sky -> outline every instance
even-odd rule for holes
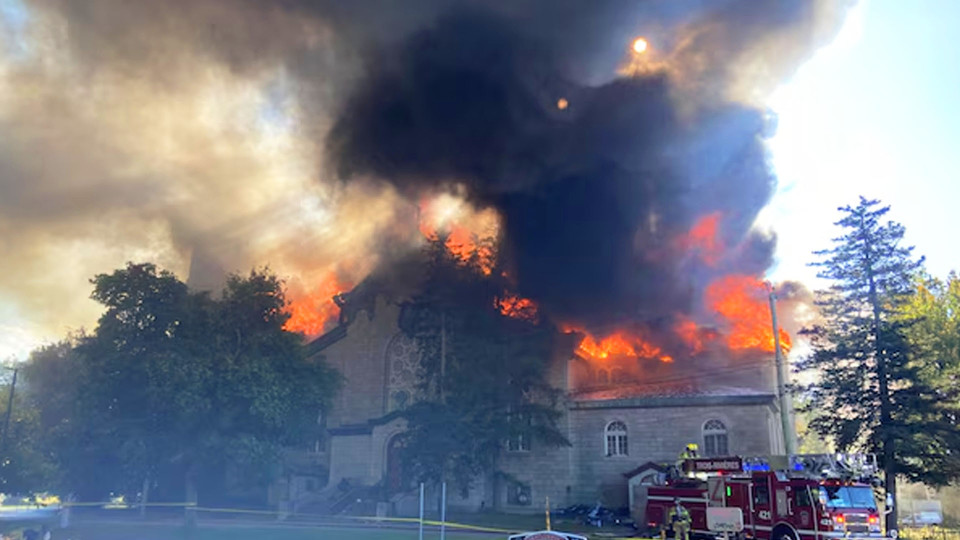
[[[927,269],[939,277],[960,266],[953,236],[954,215],[948,210],[960,200],[960,188],[952,177],[960,168],[960,152],[954,151],[960,141],[960,49],[954,36],[960,35],[960,2],[949,0],[866,0],[854,7],[835,41],[819,51],[770,97],[768,104],[779,116],[777,135],[770,141],[771,161],[779,178],[779,190],[758,223],[775,231],[779,238],[776,263],[769,276],[775,280],[798,280],[817,288],[816,272],[808,266],[813,250],[829,247],[838,205],[855,204],[860,194],[892,205],[890,217],[906,225],[908,242],[927,258]],[[323,236],[323,225],[337,216],[317,214],[316,208],[330,201],[312,183],[313,170],[305,162],[280,158],[307,153],[293,141],[267,144],[261,134],[236,129],[235,114],[257,103],[257,88],[282,86],[283,74],[267,74],[251,91],[245,81],[215,74],[225,86],[206,92],[195,102],[187,99],[205,80],[192,75],[173,82],[161,100],[134,81],[123,88],[124,95],[155,102],[156,108],[134,111],[137,121],[147,124],[189,117],[174,138],[146,140],[135,148],[127,141],[106,141],[105,146],[78,146],[76,153],[122,150],[121,158],[137,165],[154,154],[187,171],[209,168],[211,162],[189,163],[190,152],[213,139],[229,137],[228,143],[212,147],[224,159],[213,162],[220,177],[270,178],[294,196],[277,197],[265,190],[246,190],[233,195],[232,184],[216,185],[195,199],[237,209],[224,224],[203,219],[208,208],[201,204],[181,209],[174,206],[194,186],[159,187],[149,203],[132,209],[144,216],[143,249],[130,251],[111,244],[108,224],[95,231],[102,242],[94,246],[50,244],[60,268],[44,276],[28,265],[19,276],[27,287],[61,287],[64,311],[78,314],[73,325],[53,327],[33,317],[30,306],[0,292],[0,359],[25,357],[30,349],[94,321],[96,306],[87,299],[90,269],[78,259],[96,251],[100,271],[106,271],[149,250],[149,243],[168,244],[170,235],[199,233],[242,223],[249,227],[269,226],[279,214],[297,221],[297,226],[267,231],[270,238],[289,239],[297,254],[315,252],[314,245],[328,249],[311,260],[295,261],[293,254],[258,250],[258,246],[240,246],[246,233],[240,228],[230,249],[247,252],[251,259],[269,256],[273,266],[313,265],[338,255],[337,246],[347,249],[353,244]],[[19,0],[0,0],[0,44],[13,60],[30,54],[20,37],[29,19]],[[83,103],[57,103],[80,129],[95,123],[129,122],[131,111],[116,106],[90,121]],[[382,214],[377,208],[367,208],[362,195],[344,198],[344,212]],[[268,103],[259,108],[271,127],[284,134],[283,115]],[[166,215],[177,211],[179,230],[156,229],[150,215]],[[2,249],[17,242],[0,238],[0,259],[11,255]],[[167,261],[183,260],[183,254],[165,254]],[[358,233],[371,238],[377,229],[373,226]],[[83,174],[86,163],[80,158],[73,166]],[[91,79],[91,96],[96,97],[97,79]],[[121,193],[138,205],[137,193]],[[102,181],[91,168],[90,181]],[[122,174],[140,174],[133,166]],[[77,226],[65,219],[60,228]]]
[[[916,246],[915,254],[926,256],[928,271],[943,278],[952,269],[960,269],[960,256],[955,235],[957,204],[960,200],[960,150],[960,43],[960,2],[949,0],[869,0],[854,7],[834,43],[822,49],[771,97],[770,105],[779,115],[778,131],[770,144],[774,166],[779,178],[779,191],[760,219],[778,233],[777,264],[770,274],[775,280],[796,279],[815,287],[822,285],[808,265],[813,250],[827,248],[838,230],[831,225],[839,216],[836,207],[856,204],[859,196],[878,199],[892,207],[888,216],[906,226],[906,244]]]

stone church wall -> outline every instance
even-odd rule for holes
[[[619,507],[627,504],[627,481],[625,473],[648,461],[672,463],[686,444],[696,442],[703,448],[702,428],[706,420],[719,419],[726,425],[730,454],[769,454],[774,450],[770,430],[770,419],[775,412],[770,403],[772,398],[757,398],[755,404],[713,404],[648,408],[629,408],[601,403],[579,403],[569,412],[575,470],[572,480],[573,487],[572,499],[589,504],[598,500],[609,506]],[[612,421],[621,421],[627,425],[628,454],[624,456],[605,456],[605,428]]]
[[[396,322],[399,316],[399,306],[377,299],[375,315],[372,319],[367,312],[360,312],[349,327],[344,337],[326,348],[321,352],[329,364],[337,369],[343,377],[343,385],[336,399],[335,405],[328,419],[328,427],[363,423],[370,419],[381,417],[387,412],[384,393],[386,372],[384,361],[386,348],[390,341],[399,331]]]
[[[371,434],[358,434],[354,435],[337,435],[331,439],[331,457],[329,485],[337,485],[342,479],[346,479],[352,483],[366,485],[374,484],[379,480],[379,476],[372,475],[371,464],[374,459],[374,447]]]

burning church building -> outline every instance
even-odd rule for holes
[[[437,251],[463,274],[496,290],[488,305],[500,318],[551,333],[550,346],[538,353],[559,440],[546,445],[521,430],[498,442],[494,475],[482,475],[450,505],[538,510],[548,496],[554,506],[599,501],[615,506],[627,505],[630,484],[649,481],[659,463],[672,462],[687,443],[697,443],[705,455],[782,453],[783,449],[774,371],[775,343],[790,349],[790,335],[772,326],[765,275],[773,263],[775,236],[755,223],[776,189],[765,142],[774,131],[775,119],[750,96],[776,82],[835,28],[843,9],[831,2],[730,2],[705,13],[662,10],[656,16],[672,30],[642,42],[626,39],[613,67],[583,60],[596,51],[595,19],[603,10],[580,19],[565,11],[488,10],[464,4],[443,12],[371,58],[346,95],[324,141],[330,167],[345,184],[386,186],[410,207],[385,234],[374,271],[355,279],[335,270],[314,296],[293,299],[289,328],[312,336],[307,350],[341,372],[344,385],[323,419],[324,437],[318,451],[329,471],[328,486],[377,486],[385,500],[401,501],[410,486],[405,452],[408,412],[419,403],[462,399],[423,378],[465,354],[483,360],[483,351],[448,350],[446,340],[472,332],[470,325],[447,329],[443,318],[433,320],[431,351],[405,321],[411,307],[433,292],[424,252]],[[493,371],[505,365],[493,346],[487,358]],[[566,31],[558,34],[554,18],[564,19]],[[583,50],[574,50],[579,34],[584,35]]]
[[[623,330],[604,338],[572,330],[560,338],[547,361],[546,382],[559,391],[557,428],[569,445],[546,444],[523,430],[504,441],[498,467],[506,479],[498,482],[485,475],[478,476],[466,497],[451,497],[449,505],[468,508],[496,507],[509,511],[540,511],[546,496],[556,505],[601,501],[608,506],[626,506],[631,482],[650,482],[658,469],[642,465],[672,463],[687,443],[696,442],[704,455],[752,454],[759,455],[782,452],[779,412],[773,384],[773,356],[767,341],[735,350],[710,330],[694,344],[695,358],[671,358],[664,350],[638,335]],[[416,340],[400,329],[404,302],[365,283],[343,298],[341,323],[309,344],[310,353],[322,357],[344,376],[344,385],[324,421],[325,433],[321,452],[329,467],[328,485],[377,486],[374,492],[385,501],[415,501],[402,449],[407,423],[403,413],[416,399],[423,399],[421,354]],[[769,321],[757,333],[757,339],[771,341]],[[761,290],[753,308],[768,317]]]

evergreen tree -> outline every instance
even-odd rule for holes
[[[884,471],[887,490],[895,496],[897,475],[930,483],[942,481],[940,475],[921,466],[932,450],[931,439],[955,436],[946,433],[937,393],[920,377],[920,367],[913,355],[905,334],[911,323],[900,316],[900,310],[912,293],[912,281],[924,260],[913,258],[912,247],[902,246],[904,227],[898,223],[881,221],[889,209],[877,201],[861,198],[858,205],[839,208],[843,217],[836,223],[843,231],[831,248],[815,252],[820,259],[818,276],[832,282],[828,290],[818,291],[818,304],[824,319],[824,324],[805,330],[814,350],[798,367],[816,372],[817,380],[807,387],[808,409],[814,416],[809,427],[832,439],[840,450],[859,450],[877,453]],[[887,516],[887,530],[896,528],[896,515],[895,511]]]

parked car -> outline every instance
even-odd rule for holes
[[[905,517],[902,521],[905,525],[922,527],[925,526],[941,525],[943,519],[941,513],[936,511],[921,511]]]

